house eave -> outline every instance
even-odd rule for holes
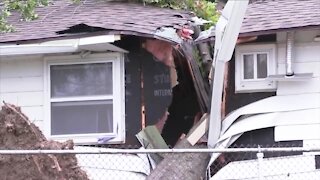
[[[242,32],[241,31],[239,37],[241,37],[256,36],[263,35],[274,34],[280,32],[296,31],[299,30],[303,31],[308,30],[320,30],[320,25],[314,25],[310,26],[296,27],[287,28],[271,29],[264,30],[258,31]]]
[[[109,51],[127,53],[127,51],[116,46],[109,43],[111,43],[121,39],[119,35],[101,35],[99,36],[95,36],[79,38],[64,39],[47,41],[39,43],[23,44],[10,44],[8,43],[0,44],[0,56],[28,55],[44,54],[61,53],[68,53],[84,51]]]

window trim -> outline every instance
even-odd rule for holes
[[[253,77],[256,79],[244,79],[244,70],[243,68],[244,64],[243,55],[247,55],[252,54],[254,55],[254,75],[257,75],[257,68],[256,64],[257,58],[256,59],[257,54],[261,54],[266,53],[268,58],[267,72],[267,76],[271,74],[275,74],[276,70],[276,44],[252,44],[248,45],[240,45],[236,47],[235,56],[235,93],[261,92],[265,92],[276,91],[277,82],[271,80],[267,80],[266,78],[261,78]]]
[[[98,138],[105,137],[114,137],[106,143],[108,144],[125,143],[125,105],[124,62],[124,58],[122,53],[99,53],[97,54],[91,54],[84,58],[79,55],[70,55],[50,56],[44,57],[44,89],[45,93],[44,104],[45,113],[44,126],[44,133],[47,138],[59,141],[64,141],[69,139],[73,139],[74,143],[79,144],[98,144]],[[99,133],[77,134],[55,135],[51,135],[51,102],[65,102],[65,100],[70,101],[97,100],[109,100],[113,100],[113,133]],[[55,65],[89,64],[94,63],[106,63],[112,61],[113,77],[113,95],[92,96],[80,97],[65,97],[53,99],[51,98],[50,77],[50,66]]]

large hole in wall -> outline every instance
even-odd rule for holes
[[[125,65],[126,73],[126,145],[139,145],[135,136],[143,127],[150,125],[156,125],[165,141],[172,148],[183,134],[187,134],[194,123],[194,117],[199,112],[199,108],[196,94],[187,61],[180,52],[175,49],[170,43],[163,41],[153,39],[147,40],[138,37],[126,36],[120,41],[113,43],[117,46],[129,51],[130,53],[126,55]],[[145,108],[143,113],[141,110],[142,106]]]
[[[194,123],[196,114],[200,111],[199,105],[198,105],[196,92],[194,88],[192,77],[190,71],[187,60],[183,56],[179,51],[173,48],[171,44],[163,41],[157,40],[147,40],[144,44],[144,48],[149,52],[153,54],[159,61],[168,66],[174,66],[176,71],[177,79],[177,83],[172,89],[172,99],[170,104],[167,109],[168,113],[163,115],[163,117],[157,125],[161,131],[161,134],[166,143],[172,148],[183,135],[188,133]]]

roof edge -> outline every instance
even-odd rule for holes
[[[294,31],[301,30],[320,30],[320,25],[310,25],[312,26],[295,27],[289,28],[273,29],[261,31],[257,31],[247,32],[241,33],[240,31],[239,37],[256,36],[263,35],[272,34],[280,32]]]

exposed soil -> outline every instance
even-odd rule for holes
[[[87,180],[88,178],[85,172],[78,167],[75,155],[51,155],[47,154],[43,155],[0,155],[0,173],[1,179],[6,180],[50,180]],[[23,150],[46,149],[54,150],[67,149],[73,149],[73,142],[69,141],[62,143],[47,140],[39,129],[32,123],[28,119],[25,115],[21,113],[20,108],[14,106],[9,104],[5,104],[0,111],[0,150]]]

